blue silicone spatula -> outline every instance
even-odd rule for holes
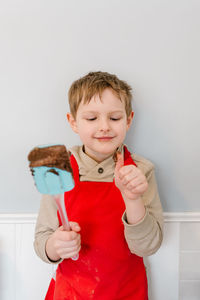
[[[45,194],[53,195],[57,205],[61,220],[64,230],[70,231],[71,230],[66,211],[64,199],[64,193],[73,189],[74,185],[73,174],[69,158],[69,153],[64,145],[45,145],[43,146],[39,146],[34,148],[28,155],[29,165],[37,188],[40,193]],[[73,261],[78,259],[78,255],[73,257]]]

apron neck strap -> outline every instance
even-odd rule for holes
[[[124,146],[124,165],[127,165],[132,164],[136,166],[137,166],[132,157],[130,152],[128,150],[126,146]]]
[[[73,175],[75,183],[80,181],[79,178],[79,168],[76,160],[74,156],[71,154],[70,159],[71,166],[73,171]]]
[[[80,181],[79,176],[79,168],[76,160],[74,156],[71,154],[70,158],[70,162],[72,167],[73,173],[73,175],[75,183]],[[132,164],[136,166],[136,165],[134,161],[131,156],[131,154],[128,150],[126,146],[124,146],[124,165],[127,165]]]

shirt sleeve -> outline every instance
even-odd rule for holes
[[[128,224],[126,216],[126,210],[123,215],[122,219],[124,226],[124,232],[126,241],[131,252],[137,255],[142,257],[151,255],[156,252],[159,248],[162,242],[163,236],[163,213],[156,182],[153,164],[147,160],[144,159],[138,156],[134,156],[133,158],[137,165],[145,175],[147,179],[148,183],[148,187],[147,191],[143,194],[142,198],[145,206],[146,212],[144,217],[136,225]]]
[[[61,260],[55,262],[50,260],[47,255],[46,252],[46,243],[51,234],[56,230],[59,226],[57,215],[57,209],[56,204],[53,198],[53,196],[49,195],[43,195],[41,200],[39,213],[37,219],[35,230],[34,248],[36,253],[44,262],[51,263],[57,263],[61,261]]]

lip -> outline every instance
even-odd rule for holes
[[[100,137],[94,137],[97,139],[112,139],[114,137],[112,136],[104,136]]]

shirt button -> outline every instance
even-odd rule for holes
[[[104,169],[103,171],[103,168],[100,167],[98,170],[98,173],[101,173],[99,174],[103,173]]]

